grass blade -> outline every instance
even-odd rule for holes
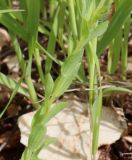
[[[0,73],[0,84],[1,84],[7,87],[12,90],[14,90],[18,82],[17,82],[6,76],[2,73]],[[27,89],[23,88],[24,87],[19,86],[18,92],[21,94],[22,94],[27,97],[29,97],[29,95]]]
[[[15,88],[14,88],[10,98],[7,104],[4,109],[0,114],[0,118],[1,118],[11,103],[13,99],[17,93],[21,84],[22,81],[25,75],[25,71],[22,76],[18,82],[17,84],[16,82]]]
[[[99,42],[97,51],[98,55],[102,55],[101,54],[103,51],[112,40],[117,34],[119,30],[120,30],[126,19],[131,12],[132,8],[132,1],[130,0],[122,0],[120,3],[118,8],[112,19],[111,23],[109,24],[108,28],[100,42]]]
[[[53,91],[52,96],[53,100],[56,97],[58,97],[63,94],[70,85],[75,77],[76,77],[81,63],[83,52],[84,51],[80,51],[78,54],[74,54],[67,58],[63,65],[62,64],[61,73],[60,75],[55,82]]]

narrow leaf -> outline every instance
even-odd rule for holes
[[[99,42],[97,51],[98,55],[102,55],[101,54],[103,51],[112,40],[117,34],[119,30],[120,30],[123,24],[130,13],[132,9],[132,1],[130,0],[122,0],[122,2],[121,0],[118,8],[112,19],[112,20],[106,32],[100,42]]]
[[[4,85],[9,88],[9,89],[14,90],[17,84],[17,82],[6,76],[2,73],[0,73],[0,84]],[[30,97],[29,96],[27,89],[24,88],[20,86],[19,85],[18,92],[26,96],[26,97]]]

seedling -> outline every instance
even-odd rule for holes
[[[89,82],[89,99],[92,137],[91,136],[92,146],[92,154],[91,159],[95,160],[95,156],[98,148],[98,142],[99,128],[102,106],[102,98],[104,94],[114,90],[127,91],[131,91],[126,89],[113,87],[105,89],[102,89],[102,83],[99,60],[100,56],[108,45],[116,46],[118,39],[121,43],[121,30],[124,25],[124,36],[122,57],[125,58],[122,70],[123,77],[126,73],[127,45],[128,34],[130,23],[130,18],[129,16],[132,9],[131,0],[123,0],[119,1],[117,9],[110,22],[106,19],[110,12],[112,0],[100,0],[102,1],[94,0],[61,0],[55,1],[51,0],[50,2],[38,0],[37,1],[31,0],[20,0],[19,5],[20,9],[19,12],[12,12],[12,7],[10,10],[10,1],[0,0],[0,23],[6,27],[9,31],[16,54],[20,68],[23,73],[23,75],[18,84],[13,80],[2,74],[0,74],[0,83],[7,86],[13,91],[10,103],[14,96],[18,92],[26,96],[31,100],[33,105],[37,110],[37,111],[33,119],[31,132],[28,144],[22,156],[21,160],[38,160],[37,156],[39,152],[43,147],[47,147],[48,145],[44,146],[46,140],[47,144],[52,143],[52,138],[47,139],[43,139],[44,135],[46,135],[46,124],[49,120],[66,107],[67,103],[65,102],[58,102],[52,109],[51,105],[55,102],[57,98],[63,95],[70,86],[77,79],[81,81],[82,83]],[[31,77],[32,63],[32,59],[35,59],[41,83],[43,87],[45,98],[39,103],[36,91]],[[26,63],[19,43],[18,38],[22,39],[27,43],[28,49],[28,64]],[[53,61],[59,65],[61,69],[59,76],[54,80],[51,73]],[[43,47],[38,40],[38,33],[40,32],[49,38],[47,48]],[[55,53],[56,43],[60,47],[63,52],[65,58],[64,61],[58,60]],[[88,78],[85,74],[82,62],[84,52],[86,53],[88,68]],[[113,53],[118,52],[115,60],[119,59],[120,43],[113,49]],[[113,73],[117,64],[114,63],[114,68],[110,65],[111,57],[109,59],[109,70]],[[42,67],[41,60],[41,55],[45,53],[45,65]],[[26,89],[20,85],[22,81],[28,85]],[[47,15],[48,11],[51,14]],[[114,45],[113,43],[114,38]],[[7,108],[9,104],[6,107]]]

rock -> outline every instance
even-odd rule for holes
[[[70,101],[69,106],[57,115],[51,120],[47,123],[47,135],[52,137],[56,137],[57,139],[55,144],[50,145],[47,149],[43,150],[39,153],[39,157],[44,160],[44,159],[51,160],[49,159],[60,160],[74,160],[72,159],[81,160],[89,160],[91,159],[90,150],[91,141],[90,140],[90,128],[89,117],[85,116],[85,112],[88,107],[88,104],[75,101]],[[102,117],[101,122],[100,131],[99,142],[99,146],[105,144],[110,144],[114,142],[119,139],[124,129],[120,122],[119,123],[118,117],[113,109],[109,107],[103,107]],[[21,130],[21,142],[25,145],[27,145],[28,141],[28,137],[30,133],[31,123],[33,116],[35,112],[31,112],[20,117],[18,122],[20,130]]]

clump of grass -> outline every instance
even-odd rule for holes
[[[51,106],[56,100],[59,97],[67,90],[74,80],[78,79],[82,82],[89,82],[89,98],[91,122],[91,129],[92,135],[91,139],[92,143],[92,154],[91,158],[94,159],[98,148],[98,142],[99,128],[102,106],[102,99],[103,95],[114,90],[126,91],[130,90],[119,88],[112,88],[102,89],[101,76],[100,70],[99,57],[105,48],[112,43],[114,47],[114,53],[118,51],[116,59],[120,58],[119,57],[120,43],[116,46],[119,39],[121,42],[121,33],[117,33],[125,23],[124,30],[124,42],[123,56],[127,58],[127,41],[130,22],[128,17],[132,9],[131,0],[124,0],[120,1],[111,22],[108,21],[105,15],[108,15],[112,0],[103,0],[99,1],[95,0],[64,0],[56,1],[52,0],[49,2],[45,1],[23,0],[19,0],[19,7],[24,11],[14,12],[10,12],[12,11],[9,4],[10,1],[0,0],[0,8],[5,10],[0,12],[0,23],[4,25],[9,31],[19,64],[23,74],[18,84],[4,75],[0,73],[0,83],[8,87],[13,90],[12,97],[6,107],[6,109],[17,92],[19,92],[31,99],[32,103],[37,110],[37,111],[33,119],[31,132],[27,146],[22,156],[21,160],[38,160],[37,156],[41,149],[46,147],[55,140],[54,139],[46,136],[46,123],[59,112],[63,110],[67,106],[67,102],[60,102],[51,107]],[[31,77],[32,63],[33,58],[36,62],[38,71],[43,88],[45,97],[43,101],[39,103],[33,82]],[[19,43],[18,42],[18,38],[24,39],[28,46],[28,64],[26,63]],[[61,69],[59,76],[54,81],[51,72],[53,62],[57,63]],[[56,60],[55,49],[57,43],[60,46],[64,53],[65,61]],[[46,49],[38,42],[38,33],[40,32],[48,37],[48,44]],[[86,54],[88,66],[88,78],[85,74],[82,61],[84,50]],[[46,58],[44,67],[41,63],[41,54],[45,54]],[[20,85],[23,80],[28,86],[28,91],[20,86]],[[109,67],[113,74],[115,68]],[[123,66],[122,71],[124,76],[125,70]],[[111,56],[109,59],[109,65],[110,67]],[[123,65],[126,66],[126,59]],[[113,66],[117,66],[115,62]],[[51,13],[48,16],[47,13]],[[114,45],[113,41],[114,38]]]
[[[128,52],[128,38],[130,29],[131,19],[129,15],[124,22],[124,23],[116,36],[113,40],[111,44],[110,45],[109,50],[108,67],[108,73],[110,74],[114,74],[119,63],[121,57],[121,75],[122,79],[124,79],[125,81],[126,77],[127,62]],[[119,1],[115,1],[115,10],[119,10],[118,9],[120,3]]]

